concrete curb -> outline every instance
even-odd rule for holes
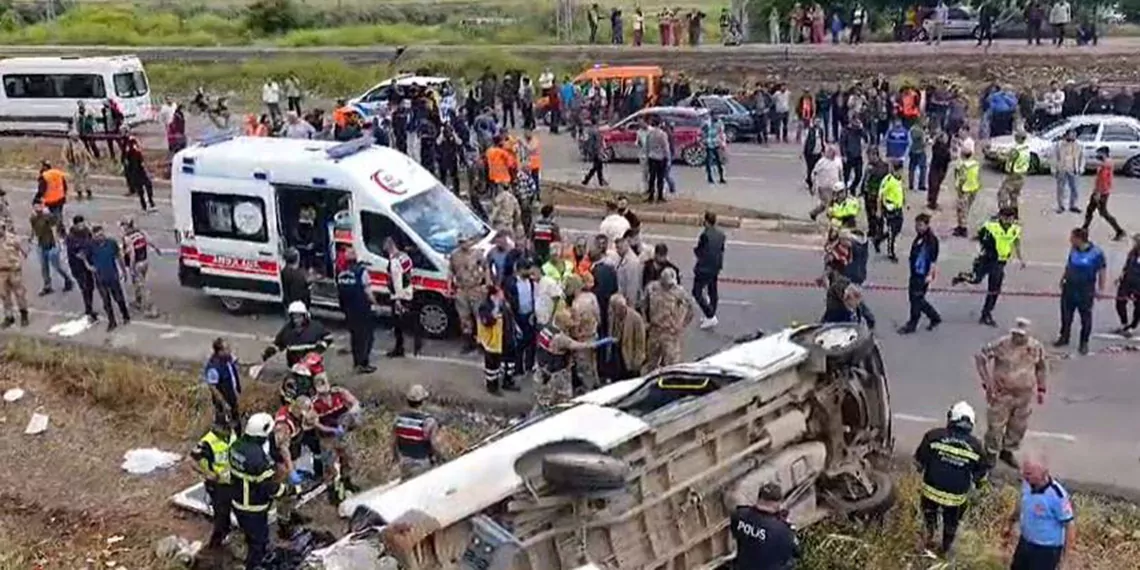
[[[779,215],[760,212],[759,217],[723,216],[718,217],[718,225],[725,228],[800,234],[810,234],[819,232],[819,227],[816,223],[805,220],[785,218]],[[643,223],[697,227],[703,226],[702,215],[671,212],[643,211],[637,213]],[[601,220],[607,215],[603,208],[595,208],[586,206],[562,205],[556,203],[558,212],[569,217]],[[544,188],[570,193],[592,201],[604,201],[604,199],[593,195],[581,187],[559,182],[543,182]],[[0,178],[8,177],[17,179],[26,178],[33,181],[39,172],[29,169],[0,168]],[[89,175],[91,181],[98,184],[126,188],[126,181],[120,177],[102,174]],[[168,179],[152,178],[152,182],[155,188],[169,190],[171,184]]]

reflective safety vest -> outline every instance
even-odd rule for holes
[[[321,424],[327,427],[336,427],[344,413],[348,411],[348,401],[342,392],[335,390],[324,396],[319,396],[313,400],[313,410],[317,415]]]
[[[853,197],[847,197],[842,201],[831,205],[828,211],[828,216],[834,219],[839,220],[856,217],[861,211],[861,204],[859,200]]]
[[[555,232],[556,226],[553,221],[545,219],[539,219],[534,222],[533,227],[533,242],[542,242],[548,244],[555,240]]]
[[[1030,153],[1027,145],[1022,144],[1015,146],[1008,159],[1006,165],[1006,171],[1013,174],[1024,175],[1028,172],[1030,164]]]
[[[532,171],[537,171],[541,170],[542,163],[541,156],[541,145],[539,140],[537,137],[533,137],[526,143],[528,154],[528,168]]]
[[[573,274],[575,269],[573,263],[565,259],[552,259],[541,266],[544,275],[549,277],[560,284],[564,282],[566,278]]]
[[[131,264],[147,261],[147,255],[148,243],[145,233],[136,229],[131,229],[123,235],[124,256]]]
[[[918,117],[920,113],[920,102],[918,94],[909,89],[903,92],[901,99],[900,112],[901,116],[908,119],[913,119]]]
[[[491,147],[486,152],[486,158],[488,177],[491,183],[500,184],[509,184],[511,180],[510,170],[513,159],[510,153],[505,149],[498,147]]]
[[[401,269],[402,275],[402,285],[404,290],[410,289],[412,285],[412,274],[414,267],[412,259],[406,253],[400,252],[393,259],[389,260],[389,282],[388,284],[390,293],[395,294],[395,283],[392,277],[392,270],[393,264],[398,264]]]
[[[1021,233],[1021,227],[1017,224],[1011,224],[1008,229],[1002,227],[1000,223],[996,221],[990,221],[983,226],[992,237],[999,261],[1006,261],[1010,258],[1015,244],[1020,237]]]
[[[232,433],[228,439],[219,438],[212,430],[201,437],[200,442],[204,443],[210,448],[212,455],[212,461],[208,461],[206,458],[200,459],[199,464],[203,470],[212,472],[217,475],[217,482],[221,484],[228,484],[230,480],[229,453],[230,448],[236,439]]]
[[[904,206],[905,195],[901,181],[892,174],[889,174],[883,178],[880,187],[880,200],[885,211],[892,212],[897,210],[901,210]]]
[[[42,172],[41,175],[44,181],[45,189],[41,197],[42,201],[44,205],[56,205],[64,201],[65,197],[65,175],[63,171],[55,168],[51,168]]]
[[[564,369],[569,365],[570,359],[568,353],[556,353],[553,344],[554,337],[563,333],[559,328],[553,325],[548,325],[540,331],[536,341],[537,346],[536,361],[540,368],[547,372],[552,373],[560,371]]]
[[[980,188],[980,165],[976,159],[970,159],[962,160],[958,165],[959,188],[962,192],[969,193],[977,192]]]
[[[243,437],[230,447],[231,477],[234,484],[232,506],[237,511],[249,513],[262,513],[268,511],[274,499],[282,497],[288,488],[275,481],[276,470],[274,464],[263,450],[263,441],[259,438]]]
[[[430,435],[427,430],[427,425],[432,416],[418,411],[410,410],[401,413],[396,417],[394,427],[397,449],[403,457],[422,460],[429,459],[433,456],[433,450]]]

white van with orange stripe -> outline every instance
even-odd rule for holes
[[[179,276],[181,284],[220,298],[224,306],[233,313],[245,310],[251,302],[282,302],[281,272],[284,252],[300,240],[295,229],[301,208],[317,210],[317,242],[318,271],[331,276],[338,244],[352,244],[359,259],[368,265],[375,299],[385,304],[389,295],[387,261],[381,246],[385,238],[392,237],[414,262],[413,282],[420,307],[420,324],[427,336],[445,337],[457,330],[447,259],[462,237],[474,237],[479,248],[487,248],[493,236],[491,229],[430,173],[411,158],[391,148],[372,145],[368,138],[341,144],[321,141],[221,135],[198,143],[176,154],[172,163],[172,192],[176,237],[180,245]],[[339,310],[334,280],[322,279],[313,286],[312,301],[315,306]]]

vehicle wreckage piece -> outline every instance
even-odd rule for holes
[[[514,425],[456,458],[414,478],[352,497],[350,507],[371,514],[381,554],[397,559],[400,570],[543,570],[622,569],[711,570],[730,560],[734,552],[727,521],[734,505],[752,503],[762,482],[779,482],[793,521],[806,525],[833,514],[846,515],[886,508],[893,499],[893,487],[883,468],[893,445],[886,373],[877,347],[867,331],[853,324],[807,326],[745,339],[696,362],[667,367],[647,377],[614,383],[589,393],[548,414]],[[472,544],[492,548],[473,559]],[[517,545],[518,554],[503,557]]]

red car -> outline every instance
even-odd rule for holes
[[[637,161],[640,153],[637,143],[637,132],[652,116],[671,125],[673,130],[673,160],[692,166],[699,166],[704,164],[706,152],[701,140],[701,127],[708,112],[707,110],[681,107],[650,107],[639,111],[621,120],[599,128],[603,143],[603,160],[607,162],[614,161]]]

